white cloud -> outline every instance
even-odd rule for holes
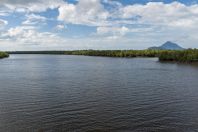
[[[8,16],[9,13],[4,11],[0,11],[0,16]]]
[[[145,48],[149,45],[156,45],[168,40],[172,40],[184,45],[184,47],[193,46],[197,47],[198,40],[196,36],[198,33],[198,4],[191,5],[187,5],[177,2],[166,4],[162,2],[150,2],[144,5],[139,4],[127,5],[123,5],[116,1],[108,0],[82,0],[76,1],[77,4],[70,4],[62,0],[1,0],[0,5],[8,8],[13,11],[22,12],[26,12],[25,15],[26,20],[22,24],[1,33],[0,40],[6,43],[10,42],[11,43],[16,42],[18,46],[34,45],[46,47],[47,48],[51,46],[64,47],[72,47],[77,49],[95,48],[101,49],[102,48],[117,48],[138,47]],[[57,30],[62,30],[66,28],[64,24],[78,24],[96,27],[96,33],[92,34],[88,34],[86,38],[80,39],[64,38],[50,32],[41,32],[37,30],[38,27],[42,29],[41,24],[46,23],[47,18],[38,15],[34,12],[40,12],[45,11],[50,8],[51,9],[57,8],[59,13],[57,17],[58,23],[62,23],[54,27]],[[0,27],[4,27],[8,22],[0,19]],[[0,15],[7,15],[7,11],[0,9]],[[106,8],[102,3],[108,4],[112,8]]]
[[[62,30],[67,28],[67,26],[63,24],[58,24],[56,27],[57,30]]]
[[[178,2],[174,2],[167,4],[162,3],[164,2],[149,2],[144,5],[138,4],[123,6],[119,2],[108,0],[103,0],[103,2],[113,7],[107,11],[102,3],[102,0],[80,0],[75,4],[70,4],[65,1],[61,0],[13,0],[1,0],[0,5],[6,6],[8,8],[15,11],[20,12],[28,11],[33,12],[38,12],[45,11],[49,8],[51,9],[58,8],[59,14],[57,19],[66,23],[87,25],[90,26],[112,26],[114,25],[119,26],[123,24],[146,24],[166,26],[191,27],[195,27],[198,23],[198,4],[188,6]],[[24,23],[32,23],[27,21]],[[5,15],[4,13],[0,13],[0,14]]]
[[[31,26],[17,26],[19,27],[11,28],[8,31],[1,34],[1,40],[3,37],[6,41],[7,42],[13,42],[13,41],[19,45],[17,46],[22,45],[26,46],[31,45],[45,45],[47,48],[47,46],[56,45],[61,42],[63,41],[63,39],[55,34],[54,33],[46,32],[38,32],[35,27]]]
[[[150,2],[145,5],[139,5],[137,4],[133,5],[129,5],[122,8],[120,8],[119,14],[122,19],[126,19],[131,18],[138,15],[138,16],[142,16],[141,17],[137,23],[145,24],[158,25],[163,26],[182,27],[192,27],[197,25],[198,23],[198,5],[187,6],[178,2],[173,2],[169,4],[165,4],[161,2]]]
[[[18,39],[29,37],[31,37],[32,34],[33,36],[34,30],[33,31],[34,27],[28,26],[20,26],[22,27],[10,28],[3,36],[7,37],[5,36],[9,37],[18,38],[16,39],[20,38]]]
[[[8,24],[8,21],[0,19],[0,29],[4,27],[4,26]]]
[[[59,20],[63,21],[67,23],[78,24],[86,25],[90,26],[105,25],[107,19],[109,15],[109,13],[108,11],[104,9],[103,5],[102,5],[100,0],[80,0],[76,5],[72,4],[68,4],[66,3],[63,5],[59,7],[59,13],[58,20]]]
[[[101,35],[108,34],[117,35],[122,36],[129,32],[130,31],[127,27],[123,26],[121,27],[98,27],[97,30],[97,34]]]
[[[29,14],[27,15],[26,16],[26,20],[23,22],[21,23],[24,25],[34,25],[39,23],[40,24],[45,24],[45,22],[47,19],[48,18],[38,15],[33,14]]]
[[[58,7],[65,2],[62,0],[1,0],[0,5],[0,6],[2,5],[12,10],[19,11],[19,12],[23,11],[38,12],[46,11],[48,8],[53,9]]]
[[[68,4],[66,3],[59,7],[59,14],[58,19],[67,23],[87,25],[90,26],[121,26],[124,24],[145,24],[162,26],[181,27],[185,28],[186,27],[196,27],[198,23],[198,4],[188,6],[178,2],[174,2],[167,4],[162,3],[164,2],[150,2],[145,5],[138,4],[123,6],[116,2],[114,2],[107,0],[102,1],[113,6],[114,8],[110,10],[106,10],[102,4],[100,0],[81,0],[76,4]]]
[[[122,43],[122,47],[123,49],[127,47],[129,42],[130,43],[134,40],[129,40],[126,38],[121,39],[117,39],[116,36],[112,37],[109,37],[98,39],[98,37],[84,38],[64,38],[60,37],[56,34],[48,32],[39,32],[32,26],[17,26],[19,27],[12,28],[0,35],[0,39],[1,47],[2,50],[49,50],[67,50],[88,49],[119,49],[120,47],[119,43]]]

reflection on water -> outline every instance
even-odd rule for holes
[[[138,58],[130,59],[120,58],[96,57],[74,56],[50,55],[12,55],[7,59],[0,60],[0,131],[5,132],[22,132],[43,130],[51,132],[58,131],[112,131],[116,130],[121,131],[163,131],[167,132],[174,131],[185,132],[198,131],[198,67],[196,66],[171,63],[162,63],[158,62],[157,58]]]

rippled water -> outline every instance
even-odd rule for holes
[[[0,132],[35,132],[43,130],[47,132],[72,131],[76,132],[81,131],[129,131],[140,132],[144,131],[177,132],[193,132],[198,131],[198,66],[169,63],[162,63],[158,62],[157,58],[136,58],[132,59],[122,58],[95,57],[77,56],[50,55],[12,55],[7,59],[0,60]]]

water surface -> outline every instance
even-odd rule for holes
[[[70,131],[74,132],[83,131],[127,131],[140,132],[144,131],[151,132],[155,131],[166,132],[194,132],[198,131],[198,66],[170,63],[160,63],[157,58],[120,58],[98,57],[77,56],[55,55],[11,55],[10,58],[0,60],[0,132],[36,132],[40,130],[48,132],[63,131],[65,132]]]

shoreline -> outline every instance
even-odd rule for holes
[[[13,51],[7,52],[5,53],[12,54],[39,54],[58,55],[72,55],[91,56],[110,57],[123,58],[130,58],[143,57],[147,58],[158,57],[160,62],[171,62],[190,63],[198,63],[198,49],[189,49],[185,50],[82,50],[64,51]]]
[[[0,52],[0,59],[7,58],[9,57],[9,54],[5,52]]]

